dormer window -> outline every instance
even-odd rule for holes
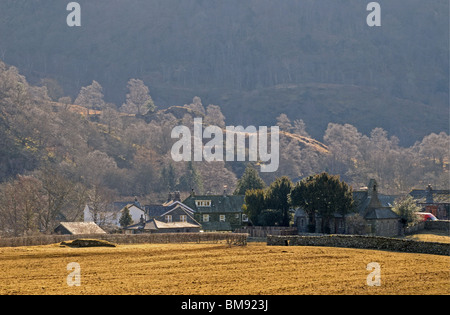
[[[211,201],[209,200],[196,200],[196,206],[199,207],[210,207],[211,205]]]

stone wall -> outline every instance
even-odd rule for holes
[[[409,235],[417,233],[425,229],[425,222],[420,222],[413,225],[407,227],[403,229],[403,231],[405,235]]]
[[[268,226],[245,226],[243,227],[235,230],[235,233],[245,233],[249,234],[250,237],[265,237],[268,235],[297,235],[298,233],[297,227],[290,227]]]
[[[44,235],[29,237],[0,238],[0,247],[34,246],[39,245],[45,245],[86,238],[91,239],[105,240],[117,244],[140,244],[153,243],[157,244],[166,243],[212,243],[225,242],[229,245],[247,245],[248,234],[228,233],[168,233],[162,234],[135,234],[131,235],[119,234],[107,234],[85,235]]]
[[[437,230],[446,231],[448,234],[450,231],[450,220],[439,220],[437,221],[426,221],[425,224],[425,230]]]
[[[338,247],[350,248],[367,249],[383,250],[414,253],[419,253],[441,255],[450,255],[450,244],[431,242],[422,242],[418,241],[383,237],[348,235],[334,235],[312,236],[277,236],[269,235],[267,238],[267,246],[315,246]]]

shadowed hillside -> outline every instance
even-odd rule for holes
[[[209,0],[133,0],[129,1],[79,0],[82,10],[82,27],[69,28],[66,24],[66,2],[38,0],[5,0],[0,3],[0,59],[19,68],[31,83],[38,84],[45,78],[55,80],[65,94],[75,98],[81,88],[96,80],[103,86],[106,100],[120,106],[124,101],[127,81],[131,78],[140,78],[148,85],[155,103],[160,108],[187,103],[194,95],[200,95],[206,104],[220,104],[229,123],[248,125],[269,125],[274,114],[286,113],[293,119],[304,119],[313,138],[321,138],[328,122],[349,123],[366,133],[376,127],[381,127],[398,136],[403,144],[410,145],[427,134],[448,129],[449,70],[449,3],[444,0],[381,0],[382,27],[369,28],[366,23],[366,2],[357,0],[244,0]]]

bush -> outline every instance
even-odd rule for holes
[[[393,211],[399,215],[401,219],[400,220],[404,228],[413,225],[418,222],[417,212],[420,212],[421,208],[417,206],[417,205],[412,196],[407,196],[407,197],[396,200],[394,204]]]

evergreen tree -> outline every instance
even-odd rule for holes
[[[160,176],[161,182],[161,188],[163,189],[167,189],[170,191],[174,190],[176,186],[177,182],[176,177],[176,173],[174,168],[172,164],[171,163],[167,166],[168,167],[164,166],[161,172],[161,178]]]
[[[126,208],[122,211],[122,214],[119,220],[119,224],[123,227],[129,226],[129,225],[133,223],[133,221],[128,207],[124,207]]]
[[[265,191],[262,189],[250,189],[245,192],[245,208],[244,213],[248,216],[249,220],[252,224],[258,224],[258,219],[262,211],[266,208],[265,195]]]
[[[281,214],[281,219],[278,225],[285,226],[289,226],[290,220],[289,211],[290,205],[289,196],[293,187],[293,182],[286,176],[278,178],[268,187],[266,197],[267,207],[271,209],[278,210]]]
[[[315,225],[315,213],[320,214],[322,218],[322,231],[328,233],[329,231],[329,220],[333,217],[336,212],[344,216],[354,210],[354,204],[351,187],[344,182],[339,180],[339,176],[333,176],[323,171],[323,173],[309,177],[296,184],[290,195],[290,201],[293,206],[299,206],[303,208],[309,216],[311,225]]]
[[[238,181],[237,186],[234,192],[234,195],[245,195],[247,190],[256,189],[261,189],[265,188],[266,184],[265,183],[260,177],[256,169],[253,168],[251,164],[249,164],[246,168],[243,175],[242,176]]]
[[[178,185],[178,189],[184,191],[189,191],[193,190],[198,193],[201,194],[203,193],[203,182],[201,176],[195,167],[192,161],[187,162],[187,168],[186,173],[182,176],[181,177]]]

